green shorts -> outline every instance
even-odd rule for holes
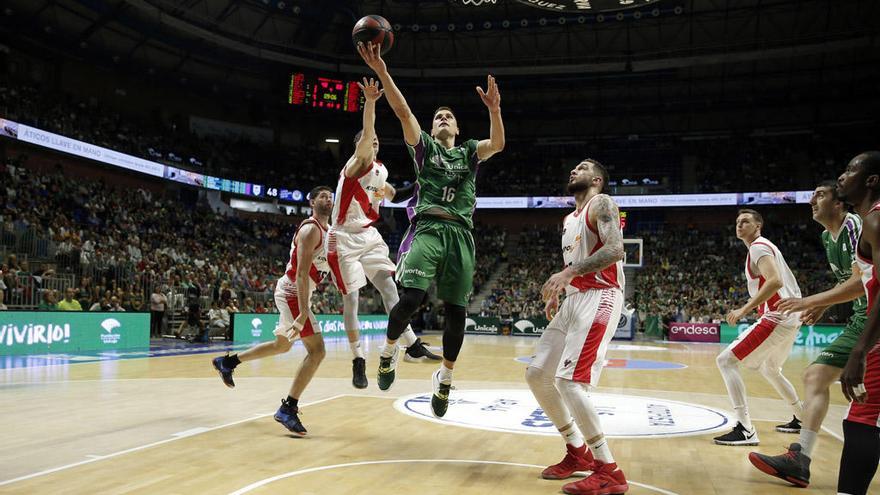
[[[433,279],[437,281],[438,298],[448,303],[466,307],[473,288],[473,283],[475,260],[475,250],[473,237],[469,229],[459,223],[437,219],[420,217],[418,221],[414,237],[410,248],[398,265],[397,279],[403,287],[427,290]]]
[[[843,333],[830,345],[821,351],[819,355],[814,361],[815,364],[821,364],[831,366],[838,368],[844,368],[847,362],[849,356],[854,346],[857,342],[865,326],[866,321],[866,317],[860,315],[858,316],[852,316],[848,321]]]

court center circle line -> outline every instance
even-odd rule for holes
[[[340,468],[353,467],[369,465],[415,463],[458,463],[481,464],[509,466],[542,469],[547,466],[499,461],[456,459],[399,459],[397,460],[364,461],[315,467],[294,471],[257,481],[240,489],[230,493],[230,495],[242,495],[258,488],[280,480],[305,474]],[[650,485],[627,480],[628,483],[637,486],[665,495],[679,495],[676,493]]]

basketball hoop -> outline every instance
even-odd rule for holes
[[[497,0],[461,0],[464,5],[481,6],[479,5],[486,4],[495,4]]]

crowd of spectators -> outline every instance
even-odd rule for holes
[[[289,255],[289,244],[296,227],[295,219],[286,217],[267,217],[260,220],[246,219],[216,213],[203,206],[156,196],[144,190],[116,190],[101,182],[80,178],[73,182],[59,169],[55,174],[40,174],[10,163],[0,170],[0,245],[12,252],[23,247],[45,246],[45,253],[52,261],[34,267],[10,253],[2,265],[3,297],[0,304],[28,301],[50,307],[62,296],[44,283],[44,278],[60,279],[76,289],[74,295],[84,310],[139,310],[148,305],[151,291],[159,286],[170,295],[168,303],[173,308],[181,308],[191,296],[201,300],[204,307],[217,300],[223,307],[243,305],[256,311],[275,311],[272,295],[275,283],[283,272]],[[326,313],[341,312],[341,299],[335,289],[326,281],[317,288],[316,309]],[[374,291],[367,289],[362,292],[361,310],[367,312],[379,309]]]
[[[622,194],[800,190],[840,173],[849,159],[873,138],[844,132],[771,136],[735,135],[698,140],[675,137],[647,137],[631,136],[560,143],[511,139],[506,150],[479,171],[478,190],[482,195],[564,195],[565,178],[572,167],[587,156],[603,161],[611,173],[612,193]],[[155,115],[138,115],[112,105],[95,97],[81,97],[25,84],[7,82],[0,85],[0,113],[6,118],[129,154],[210,175],[303,190],[336,182],[338,159],[314,143],[284,147],[272,142],[254,142],[242,136],[233,138],[201,134],[190,128],[188,116],[163,120]],[[390,164],[391,181],[399,185],[412,179],[411,161],[399,138],[384,138],[381,158]],[[350,147],[346,138],[342,150]]]
[[[644,239],[644,266],[635,276],[634,302],[642,322],[649,316],[656,316],[664,322],[684,322],[721,323],[729,311],[744,304],[749,298],[743,272],[746,249],[743,243],[734,236],[732,226],[710,231],[666,227],[660,231],[634,234]],[[819,238],[819,229],[805,224],[788,226],[766,226],[762,233],[778,246],[797,279],[802,293],[806,296],[826,289],[834,284]],[[826,317],[833,319],[837,313],[829,312]]]

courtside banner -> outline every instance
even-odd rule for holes
[[[825,325],[805,326],[800,327],[798,334],[795,341],[795,345],[799,345],[807,347],[825,347],[831,344],[843,333],[845,326],[841,325]],[[721,343],[731,343],[751,325],[748,323],[741,323],[734,327],[725,323],[721,325]]]
[[[110,351],[140,348],[149,348],[149,313],[101,312],[62,312],[5,311],[0,313],[0,353],[7,355],[23,355],[57,353],[78,353],[92,351]]]
[[[73,139],[18,123],[18,139],[25,142],[109,164],[119,167],[157,177],[164,177],[165,168],[163,164],[153,162]]]
[[[721,339],[720,325],[707,323],[671,323],[669,329],[669,341],[697,342],[704,342],[719,343]]]
[[[279,313],[234,313],[234,343],[247,343],[271,341],[275,339],[274,332],[279,320]],[[387,330],[387,316],[381,315],[358,315],[360,334],[384,334]],[[323,334],[328,337],[341,336],[346,335],[342,315],[324,315],[318,314],[316,318]]]

